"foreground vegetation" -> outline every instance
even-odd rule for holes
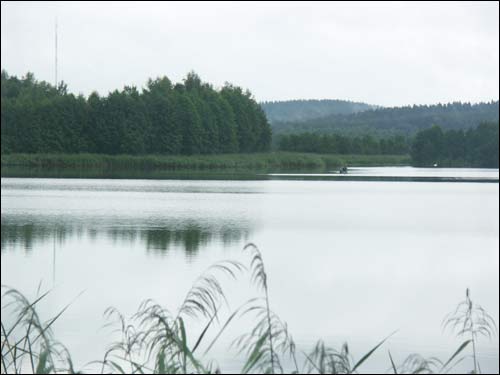
[[[49,168],[99,168],[118,169],[122,168],[131,169],[182,170],[210,170],[233,169],[249,170],[262,169],[278,170],[307,168],[314,169],[334,168],[346,165],[354,166],[407,165],[411,162],[408,155],[327,155],[308,153],[276,152],[268,153],[184,156],[152,155],[137,156],[127,155],[77,154],[5,154],[1,156],[1,167],[15,166]]]
[[[248,267],[241,263],[228,261],[215,264],[197,279],[177,311],[173,312],[150,300],[145,300],[129,321],[117,309],[109,308],[104,314],[114,321],[121,336],[119,340],[111,344],[101,359],[90,363],[95,366],[99,366],[101,373],[220,373],[221,369],[215,361],[206,361],[207,356],[231,322],[249,316],[254,323],[253,327],[234,340],[233,345],[246,357],[240,373],[357,373],[361,367],[394,333],[378,342],[372,349],[358,359],[352,358],[347,342],[340,348],[329,347],[319,340],[310,353],[304,353],[298,349],[285,323],[272,311],[269,296],[269,285],[262,254],[255,245],[249,244],[244,248],[249,254]],[[54,339],[51,328],[69,306],[65,306],[55,317],[43,323],[37,312],[37,306],[49,292],[41,295],[32,303],[16,290],[2,286],[1,366],[3,373],[44,373],[77,372],[68,350]],[[465,298],[443,321],[443,328],[454,331],[463,341],[456,350],[451,351],[449,359],[425,358],[417,354],[411,355],[399,365],[394,362],[392,355],[388,350],[387,366],[393,373],[449,373],[459,362],[468,361],[472,373],[481,373],[477,352],[477,342],[480,336],[490,337],[497,332],[494,320],[479,306],[472,302],[468,289]],[[222,278],[235,279],[241,277],[246,270],[259,295],[231,312],[227,320],[219,322],[219,317],[226,300]],[[188,337],[188,329],[190,320],[202,321],[204,327],[196,337]],[[214,329],[218,329],[215,335],[208,335]],[[469,350],[471,355],[463,355]]]

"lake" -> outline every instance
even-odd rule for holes
[[[389,370],[388,349],[398,363],[414,352],[447,360],[462,341],[441,328],[442,319],[465,297],[465,289],[470,287],[473,300],[481,305],[499,322],[499,202],[498,170],[393,168],[352,168],[347,175],[298,173],[258,174],[245,179],[107,179],[21,178],[1,177],[1,284],[15,287],[33,299],[40,282],[42,290],[52,290],[40,311],[48,319],[71,301],[72,305],[54,325],[55,337],[68,347],[79,369],[90,360],[100,359],[112,338],[109,328],[104,327],[103,311],[113,305],[126,314],[133,314],[143,299],[152,298],[175,311],[196,278],[214,262],[230,259],[248,263],[249,255],[241,250],[247,242],[254,242],[262,252],[269,281],[271,307],[287,324],[299,347],[307,351],[318,338],[336,347],[347,341],[354,357],[358,358],[393,331],[398,330],[362,367],[362,372]],[[249,326],[235,322],[212,352],[225,372],[240,370],[241,361],[228,344]],[[492,340],[480,339],[478,349],[482,372],[499,372],[499,345],[497,336]],[[241,280],[226,284],[231,309],[259,294],[242,275]],[[469,360],[465,369],[472,369]]]

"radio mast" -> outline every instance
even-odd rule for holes
[[[55,19],[55,86],[56,90],[58,86],[58,47],[57,20],[57,16]]]

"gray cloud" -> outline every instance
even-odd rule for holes
[[[250,89],[258,100],[278,100],[300,98],[340,98],[385,105],[416,104],[455,101],[478,101],[498,99],[499,85],[499,2],[419,3],[368,2],[364,3],[282,3],[175,3],[117,3],[1,2],[1,66],[11,74],[22,75],[31,70],[40,79],[54,82],[54,22],[56,15],[59,23],[59,74],[72,92],[88,94],[94,90],[104,94],[113,89],[133,84],[141,87],[149,77],[165,75],[177,82],[191,69],[199,73],[202,78],[219,86],[228,81]]]

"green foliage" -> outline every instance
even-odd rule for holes
[[[128,154],[155,154],[186,155],[268,151],[271,143],[271,130],[264,113],[248,91],[229,85],[218,91],[202,81],[194,72],[190,72],[183,82],[173,86],[170,80],[165,77],[149,80],[141,92],[135,87],[125,87],[122,91],[116,90],[104,98],[93,92],[88,98],[67,93],[66,87],[63,83],[57,89],[45,82],[38,82],[31,73],[20,79],[2,71],[1,92],[1,153],[69,153]]]
[[[413,163],[418,166],[430,166],[434,164],[441,166],[467,166],[493,168],[498,168],[499,164],[499,123],[482,123],[478,127],[465,130],[453,130],[443,131],[438,125],[421,131],[416,134],[411,147],[411,155]]]
[[[372,155],[381,154],[404,155],[409,153],[409,142],[404,136],[395,136],[385,139],[377,139],[370,135],[365,135],[361,137],[350,137],[338,134],[326,134],[302,133],[300,134],[292,134],[279,136],[279,149],[284,151],[303,152],[314,152],[328,154],[357,154]]]
[[[434,124],[439,124],[444,130],[454,130],[467,129],[482,122],[499,122],[499,101],[490,101],[492,102],[474,104],[457,102],[445,104],[409,106],[389,108],[377,108],[349,114],[334,114],[319,118],[301,121],[272,122],[273,134],[293,134],[307,132],[326,134],[332,133],[353,136],[362,136],[366,134],[384,138],[395,135],[412,136],[420,130],[428,128]]]
[[[45,170],[48,174],[52,168],[76,171],[78,167],[83,175],[85,170],[98,169],[105,171],[118,170],[129,171],[135,168],[142,171],[175,170],[268,170],[274,171],[296,169],[317,169],[334,168],[345,165],[356,166],[409,165],[410,161],[408,155],[340,155],[286,152],[269,152],[267,153],[207,155],[180,156],[158,155],[144,155],[140,156],[126,155],[78,154],[5,154],[1,156],[2,174],[6,171],[8,167],[22,167],[39,168],[41,173]]]
[[[264,151],[269,150],[271,142],[271,131],[265,115],[261,107],[252,99],[249,91],[244,92],[241,88],[226,84],[221,91],[221,95],[230,105],[233,109],[235,116],[236,128],[237,132],[238,148],[240,152]]]
[[[441,128],[437,126],[430,127],[431,128],[418,132],[412,145],[412,150],[411,154],[413,162],[417,165],[431,165],[437,162],[444,146],[444,136]]]

